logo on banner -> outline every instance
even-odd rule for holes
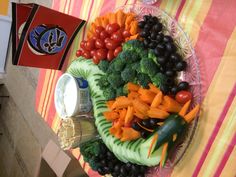
[[[33,53],[40,55],[44,55],[49,54],[47,55],[52,55],[56,54],[62,50],[66,44],[67,40],[67,35],[65,31],[61,28],[57,26],[53,26],[49,25],[48,26],[43,24],[44,25],[40,25],[32,29],[30,33],[29,32],[28,41],[29,47]]]

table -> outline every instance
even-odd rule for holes
[[[175,177],[192,176],[215,176],[232,177],[236,175],[235,163],[236,159],[236,98],[236,52],[235,48],[236,44],[236,1],[232,0],[198,0],[194,1],[188,0],[160,0],[154,5],[159,7],[176,19],[190,38],[194,47],[200,63],[201,80],[203,100],[202,105],[202,109],[198,126],[194,138],[181,162],[172,170],[169,176]],[[75,53],[81,40],[85,38],[87,30],[90,24],[96,17],[125,4],[141,3],[135,0],[54,0],[52,8],[83,19],[89,22],[83,28],[75,40],[71,50],[69,60],[66,64],[68,66],[72,60],[76,58]],[[47,123],[56,133],[60,124],[60,120],[55,111],[54,104],[54,94],[55,85],[62,72],[60,71],[42,69],[40,72],[36,96],[36,109]],[[98,174],[91,170],[86,162],[84,163],[78,149],[70,151],[78,159],[89,176],[98,176]]]

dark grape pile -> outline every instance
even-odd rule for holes
[[[100,155],[96,156],[96,164],[97,162],[99,167],[97,170],[100,175],[110,174],[114,177],[144,177],[147,170],[147,167],[145,166],[133,164],[128,162],[129,163],[124,163],[118,160],[112,152],[103,144],[102,144]]]
[[[178,88],[184,88],[184,89],[188,88],[188,83],[182,83],[181,86],[177,86],[175,79],[178,72],[183,71],[186,69],[187,65],[186,61],[184,61],[180,54],[177,51],[177,47],[174,42],[172,37],[168,35],[164,35],[163,32],[163,26],[162,24],[156,16],[149,15],[145,15],[144,17],[143,15],[143,20],[138,23],[138,25],[141,30],[140,35],[143,39],[144,46],[148,49],[152,49],[157,58],[157,62],[159,63],[160,67],[160,72],[161,72],[168,77],[167,87],[161,88],[161,89],[164,93],[168,93],[174,95],[181,90]]]

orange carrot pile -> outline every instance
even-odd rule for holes
[[[126,41],[134,39],[137,39],[138,35],[138,22],[135,17],[135,14],[133,13],[126,13],[121,10],[119,10],[115,13],[109,13],[103,16],[101,16],[97,17],[93,23],[92,23],[90,28],[88,32],[88,38],[90,38],[95,35],[95,30],[97,26],[101,26],[105,28],[108,24],[118,23],[121,28],[122,28],[129,31],[131,35],[125,39]]]
[[[122,141],[127,141],[134,140],[140,137],[140,133],[137,131],[131,128],[131,123],[139,119],[156,118],[160,119],[164,119],[168,117],[170,113],[177,113],[181,110],[182,106],[176,101],[172,98],[168,96],[164,96],[160,90],[155,86],[153,84],[149,84],[149,89],[145,89],[135,84],[129,82],[127,85],[128,92],[128,96],[122,96],[118,97],[114,100],[107,101],[107,105],[110,110],[103,113],[107,121],[113,122],[113,126],[110,129],[110,133]],[[188,116],[190,120],[190,116],[186,115],[188,119]]]

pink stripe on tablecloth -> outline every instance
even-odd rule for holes
[[[87,19],[88,22],[91,14],[91,13],[94,2],[94,0],[92,0],[92,1],[89,11]],[[83,36],[82,38],[84,41],[85,37],[85,32],[87,24],[87,22],[84,26],[83,31],[83,35],[81,36]]]
[[[236,4],[236,0],[229,0],[225,1],[219,0],[213,0],[212,4],[210,8],[203,24],[202,24],[197,43],[196,42],[195,50],[200,62],[200,67],[202,87],[202,92],[203,98],[206,93],[216,71],[219,65],[228,41],[236,25],[236,9],[235,11]]]
[[[72,9],[72,14],[70,14],[78,18],[79,16],[80,18],[80,13],[82,5],[82,2],[78,0],[75,0],[74,5]]]
[[[55,0],[53,1],[53,5],[52,9],[55,10],[59,11],[60,5],[60,1],[62,0]]]
[[[219,177],[221,174],[231,154],[236,144],[236,134],[235,132],[234,136],[231,141],[230,144],[229,144],[227,149],[217,169],[214,175],[214,177]]]
[[[106,5],[103,5],[100,12],[100,16],[102,16],[106,14],[107,12],[112,11],[113,11],[115,7],[116,1],[106,0],[104,0],[104,3],[102,3]],[[110,5],[107,5],[108,4]]]
[[[231,92],[227,100],[223,110],[221,113],[219,118],[211,135],[205,148],[197,165],[195,169],[192,177],[197,177],[205,160],[216,137],[224,120],[229,109],[233,101],[235,96],[236,96],[236,84],[235,84],[232,91]]]
[[[181,1],[180,5],[176,13],[175,18],[178,22],[179,16],[183,8],[186,1],[187,0],[181,0]]]

